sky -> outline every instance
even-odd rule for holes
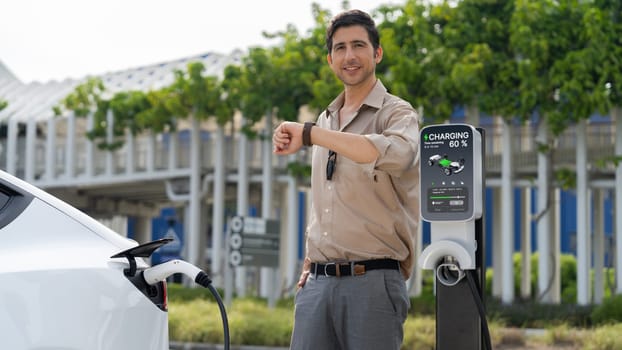
[[[311,10],[312,3],[316,3],[336,14],[342,9],[342,0],[105,0],[3,0],[0,4],[0,61],[18,78],[25,83],[81,78],[88,75],[95,75],[212,52],[229,55],[235,48],[245,50],[252,46],[267,46],[279,43],[262,38],[262,31],[273,32],[284,30],[288,23],[294,24],[303,36],[314,26]],[[349,0],[351,8],[357,8],[369,12],[381,5],[392,4],[403,4],[406,0]]]

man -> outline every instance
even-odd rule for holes
[[[399,349],[403,339],[403,325],[410,305],[405,282],[410,276],[414,262],[414,239],[419,222],[419,189],[418,154],[419,130],[417,114],[409,103],[389,93],[375,75],[375,69],[383,54],[374,20],[367,14],[356,9],[338,15],[332,20],[327,30],[326,42],[328,51],[327,60],[334,73],[343,82],[344,90],[313,123],[284,122],[276,128],[273,137],[274,153],[280,155],[294,154],[303,146],[312,146],[312,211],[306,234],[306,257],[296,296],[294,327],[290,349],[330,350],[335,349],[377,350]]]

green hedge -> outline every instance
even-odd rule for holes
[[[618,322],[622,322],[622,295],[616,295],[616,296],[605,299],[601,305],[595,307],[591,315],[592,320],[594,324],[604,324]]]
[[[560,338],[559,334],[565,334],[567,329],[585,329],[595,326],[604,326],[597,331],[607,334],[621,330],[609,324],[622,321],[622,295],[611,297],[611,289],[609,283],[613,278],[613,271],[605,271],[610,274],[605,278],[605,300],[601,305],[589,306],[576,306],[576,259],[570,255],[561,255],[561,282],[562,304],[540,304],[536,295],[537,287],[537,277],[538,255],[534,254],[531,258],[532,275],[531,280],[534,296],[526,300],[517,299],[513,305],[505,305],[491,296],[493,274],[490,268],[486,274],[486,306],[488,322],[495,327],[553,328],[551,339]],[[266,300],[255,298],[235,298],[227,311],[229,319],[230,332],[232,344],[279,346],[288,346],[293,322],[293,297],[277,301],[276,308],[268,309]],[[202,288],[186,288],[180,285],[170,283],[168,287],[169,297],[169,331],[171,339],[176,341],[222,343],[222,322],[219,309],[209,290]],[[422,292],[420,296],[411,298],[411,306],[410,313],[405,325],[405,349],[433,349],[434,339],[434,323],[435,311],[434,280],[432,271],[424,270]],[[520,296],[520,284],[519,275],[521,263],[520,254],[514,254],[515,295]],[[616,344],[614,340],[603,340],[597,344],[608,342]],[[506,335],[497,335],[497,343],[501,340]],[[577,332],[569,331],[569,335]]]
[[[622,296],[609,299],[590,314],[590,307],[579,308],[574,305],[542,305],[531,302],[522,302],[509,306],[505,306],[491,299],[487,304],[487,319],[491,333],[492,343],[496,347],[501,344],[518,345],[535,341],[526,339],[523,331],[511,327],[542,328],[546,329],[546,335],[536,341],[545,345],[564,344],[584,349],[622,349],[622,340],[619,336],[622,326],[611,322],[620,322],[622,313]],[[274,308],[268,308],[266,300],[254,298],[235,298],[227,309],[231,345],[288,346],[293,325],[293,298],[280,300]],[[169,284],[169,334],[171,341],[180,342],[218,344],[223,344],[223,326],[219,308],[209,290],[199,288],[185,288],[179,285]],[[424,287],[424,293],[419,297],[411,299],[412,303],[411,313],[404,326],[404,335],[403,350],[434,350],[435,340],[434,296]],[[589,327],[586,321],[591,319],[590,323],[604,325],[599,327]]]
[[[227,314],[229,325],[231,345],[251,345],[288,347],[293,324],[293,308],[284,306],[268,307],[265,301],[254,299],[234,299],[227,309]],[[169,302],[169,336],[172,341],[199,343],[222,344],[224,340],[222,320],[218,306],[215,301],[209,300],[200,292],[190,291],[182,291],[187,296],[191,296],[190,300],[185,301],[175,295]],[[416,317],[410,316],[406,322],[404,328],[405,337],[402,349],[408,349],[433,350],[435,341],[434,320],[431,316],[422,316]],[[175,289],[173,295],[181,290]]]

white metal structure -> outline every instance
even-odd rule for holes
[[[206,221],[208,205],[212,204],[213,214],[212,227],[223,227],[225,199],[251,197],[250,192],[236,194],[228,184],[246,181],[252,184],[263,183],[263,175],[249,172],[245,180],[229,170],[238,168],[237,155],[243,150],[249,149],[249,167],[256,169],[272,165],[284,172],[288,159],[262,155],[262,149],[270,149],[269,141],[255,140],[247,147],[242,147],[213,122],[181,121],[178,130],[159,134],[147,133],[139,135],[126,134],[122,148],[115,151],[102,151],[85,137],[85,132],[93,124],[93,115],[81,119],[70,113],[55,118],[51,110],[80,83],[87,80],[22,84],[0,62],[0,99],[8,100],[8,107],[0,112],[0,168],[41,188],[99,219],[109,219],[113,214],[136,218],[136,240],[142,243],[151,240],[151,219],[157,216],[163,206],[183,207],[184,226],[188,228],[183,254],[188,261],[198,266],[205,266],[206,260],[204,256]],[[185,70],[189,62],[202,62],[206,68],[205,75],[220,76],[228,64],[239,64],[243,52],[236,51],[228,55],[210,53],[158,64],[99,75],[109,94],[122,91],[138,90],[147,91],[171,85],[175,70]],[[223,262],[222,249],[215,248],[210,256],[211,270],[217,284],[221,281]],[[213,230],[212,247],[224,247],[224,232],[221,230]],[[288,221],[295,222],[297,211],[285,209],[278,211],[288,217]],[[292,238],[284,238],[289,242],[288,251],[297,251],[297,241]],[[286,283],[290,286],[297,277],[291,269]],[[281,175],[273,180],[287,183],[288,177]],[[110,114],[109,130],[115,126]],[[295,267],[297,261],[284,263]],[[296,192],[291,191],[291,196],[296,199]]]
[[[50,108],[67,95],[80,81],[72,81],[24,84],[18,80],[0,62],[0,98],[9,102],[8,107],[0,112],[0,168],[45,190],[98,218],[117,214],[137,218],[137,240],[141,243],[150,239],[150,221],[162,206],[183,207],[185,234],[184,258],[195,265],[205,266],[204,252],[206,227],[211,224],[211,275],[220,287],[225,259],[221,254],[226,244],[224,233],[226,203],[238,203],[240,211],[250,204],[260,208],[264,217],[278,215],[283,225],[281,264],[280,290],[295,285],[300,261],[296,259],[301,218],[296,205],[301,184],[286,173],[287,162],[304,160],[304,153],[295,159],[273,156],[269,150],[269,138],[240,143],[240,115],[226,130],[203,122],[191,121],[180,126],[178,131],[159,134],[126,135],[123,147],[113,152],[100,150],[83,135],[93,119],[64,115],[54,119]],[[511,270],[514,248],[510,239],[514,235],[512,221],[524,222],[523,238],[534,233],[533,241],[541,255],[548,258],[539,260],[537,290],[532,291],[541,302],[560,303],[560,257],[559,190],[555,188],[553,170],[564,168],[576,171],[587,168],[589,173],[578,174],[580,204],[577,208],[578,230],[581,277],[577,286],[579,304],[590,303],[591,281],[585,276],[592,260],[604,261],[602,249],[594,255],[590,251],[592,236],[584,223],[603,218],[602,211],[592,214],[584,199],[592,203],[592,191],[614,191],[616,214],[622,207],[622,163],[601,169],[596,166],[597,159],[622,155],[622,111],[617,107],[612,110],[607,123],[589,123],[570,128],[554,140],[543,124],[503,125],[502,118],[496,117],[486,130],[486,186],[495,192],[494,215],[495,228],[491,245],[495,247],[493,263],[497,277]],[[242,52],[229,55],[208,54],[100,75],[109,92],[156,89],[171,83],[173,69],[184,69],[189,62],[198,60],[204,63],[209,75],[220,75],[227,64],[240,62]],[[513,213],[502,204],[513,200],[515,188],[534,189],[535,215],[527,210],[523,218],[512,219]],[[507,277],[493,279],[494,294],[508,304],[514,301],[514,282]],[[622,280],[622,220],[614,220],[616,280]],[[554,141],[557,149],[553,163],[545,154],[538,152],[538,145]],[[467,109],[468,124],[480,125],[478,108],[471,107]],[[533,253],[529,243],[520,248],[526,257]],[[272,132],[268,122],[263,125],[264,136]],[[594,285],[596,295],[602,294],[602,285]],[[617,283],[616,292],[622,294],[622,283]],[[584,127],[585,137],[576,131]],[[248,168],[239,165],[245,158]],[[601,210],[602,205],[594,205],[594,210]]]

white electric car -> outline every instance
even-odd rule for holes
[[[0,349],[21,350],[116,350],[125,349],[169,350],[166,286],[165,280],[149,285],[138,271],[148,267],[145,259],[163,242],[153,242],[140,246],[135,241],[124,238],[77,209],[55,197],[5,172],[0,171]]]

